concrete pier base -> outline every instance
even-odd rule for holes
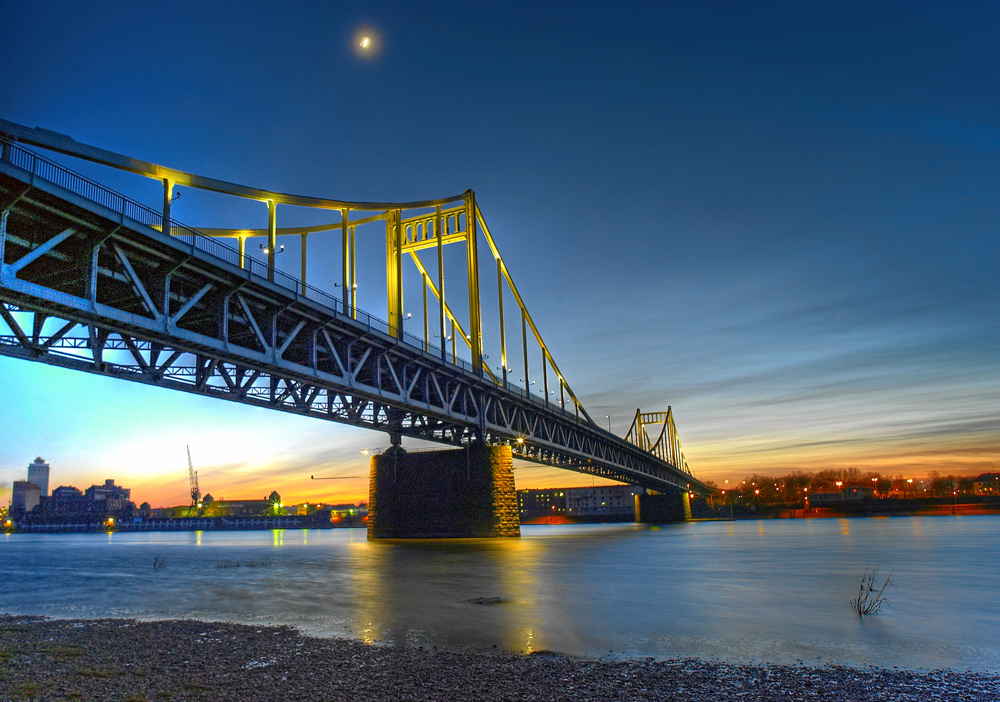
[[[690,497],[687,491],[678,491],[668,493],[644,494],[636,495],[636,523],[657,524],[683,522],[691,519]]]
[[[513,473],[511,448],[506,446],[474,446],[468,448],[409,453],[397,447],[371,458],[368,539],[443,538],[487,538],[520,536],[518,506]]]

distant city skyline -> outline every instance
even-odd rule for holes
[[[169,14],[133,3],[16,2],[4,7],[9,26],[19,28],[0,47],[5,73],[1,117],[167,166],[273,190],[353,200],[413,201],[473,189],[514,277],[563,372],[594,419],[624,436],[635,410],[673,410],[688,462],[698,477],[719,482],[752,474],[853,467],[909,476],[994,472],[1000,462],[1000,160],[1000,64],[993,36],[1000,10],[991,4],[753,3],[720,2],[578,7],[571,13],[535,4],[418,7],[396,2],[305,6],[281,12],[259,2],[177,3]],[[290,501],[367,501],[369,460],[360,451],[389,445],[383,434],[0,357],[0,503],[32,457],[45,455],[56,487],[64,474],[95,485],[114,475],[144,501],[183,504],[187,490],[185,445],[189,444],[205,492],[235,500],[279,490]],[[267,209],[257,203],[233,204],[187,189],[172,213],[193,226],[263,227]],[[517,488],[589,485],[592,478],[550,468],[518,467]],[[93,168],[94,177],[155,207],[162,196],[156,183]],[[320,244],[313,261],[316,284],[332,286],[337,251]],[[126,51],[122,38],[148,36],[151,26],[163,51]],[[356,31],[373,28],[379,52],[355,53]],[[378,284],[363,289],[359,306],[381,317]],[[286,253],[278,265],[295,275],[296,260]],[[310,474],[346,478],[311,482]]]

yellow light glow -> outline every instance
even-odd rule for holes
[[[357,29],[354,33],[351,40],[352,49],[357,57],[367,59],[371,59],[377,56],[380,52],[382,47],[381,37],[379,32],[371,26],[365,26]]]

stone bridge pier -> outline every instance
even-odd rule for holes
[[[636,523],[659,524],[689,521],[691,517],[690,497],[686,489],[666,492],[648,492],[644,494],[636,495]]]
[[[487,446],[475,444],[460,449],[407,452],[399,445],[371,458],[368,527],[368,539],[453,538],[491,538],[520,536],[518,504],[513,473],[512,454],[510,446]]]

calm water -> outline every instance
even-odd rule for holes
[[[1000,517],[970,517],[691,523],[656,528],[630,525],[524,527],[520,541],[368,542],[362,530],[0,536],[0,611],[66,617],[193,618],[293,625],[313,634],[348,636],[400,646],[433,645],[524,650],[547,649],[594,656],[716,657],[734,661],[764,661],[1000,670]],[[889,604],[879,616],[858,619],[849,606],[867,565],[894,572]],[[473,598],[500,598],[496,604],[471,604]]]

